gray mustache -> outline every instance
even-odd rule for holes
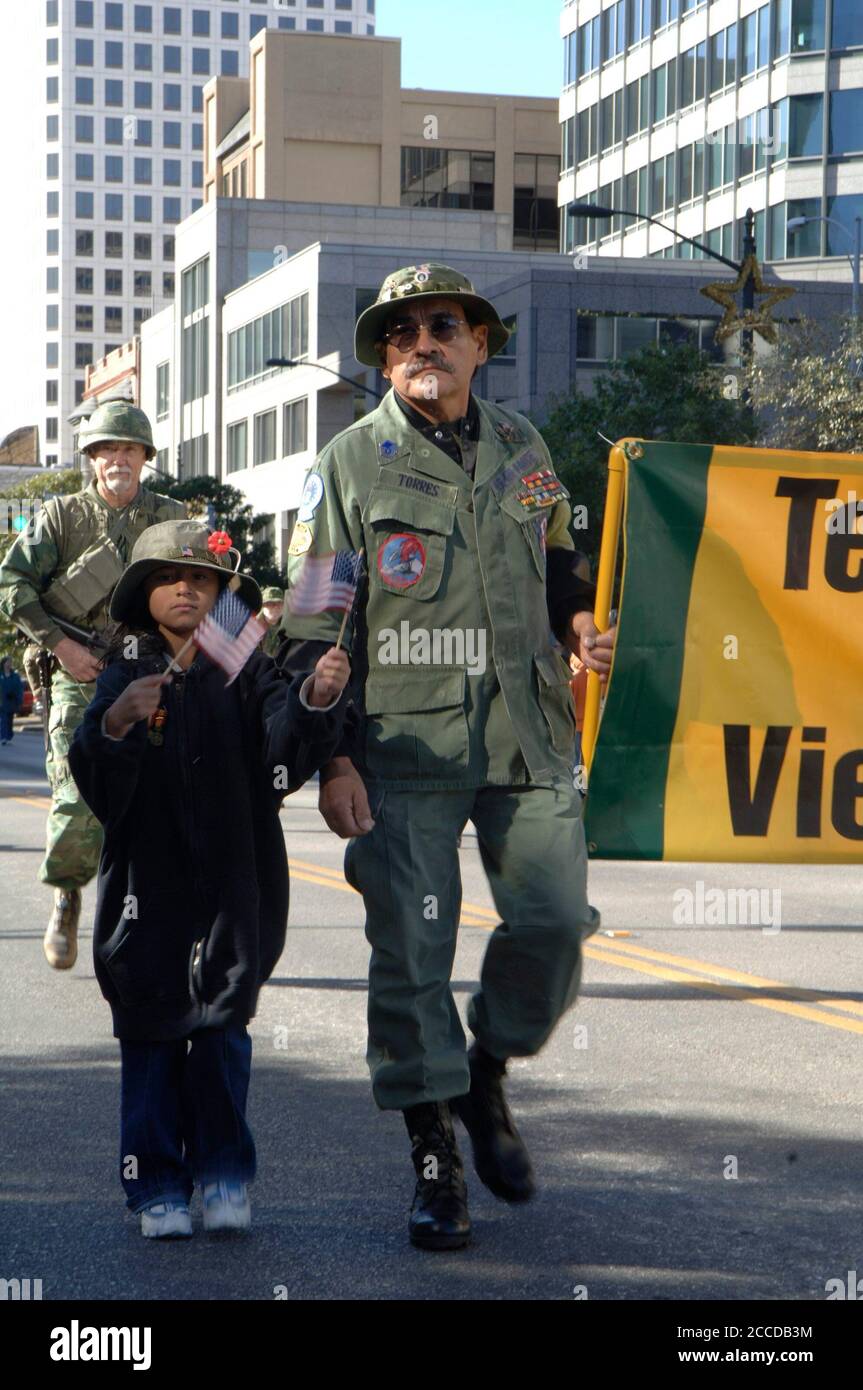
[[[454,369],[451,365],[436,354],[425,359],[421,362],[415,363],[408,367],[406,374],[409,379],[427,370],[431,366],[436,366],[452,375]]]

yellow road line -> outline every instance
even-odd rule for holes
[[[24,804],[34,806],[40,809],[50,809],[51,805],[51,798],[37,798],[18,795],[13,795],[2,799],[9,799]]]
[[[327,869],[314,874],[303,871],[298,866],[306,861],[290,860],[290,871],[292,879],[313,883],[322,886],[348,892],[356,895],[356,892],[345,880],[341,873],[336,877],[332,870]],[[487,922],[470,913],[463,911],[460,920],[460,925],[481,926],[486,926]]]
[[[852,1033],[863,1034],[863,1021],[825,1012],[800,1004],[789,1001],[754,997],[751,990],[733,986],[724,985],[673,969],[654,965],[603,949],[585,945],[584,950],[587,957],[661,979],[718,994],[729,999],[797,1017]]]

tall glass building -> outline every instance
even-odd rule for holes
[[[562,168],[559,191],[561,249],[613,255],[687,257],[701,254],[638,215],[647,214],[727,255],[739,257],[741,223],[747,207],[754,208],[758,256],[766,261],[845,255],[853,248],[854,217],[863,214],[863,0],[588,0],[570,0],[562,12],[564,72],[561,102]],[[599,221],[566,216],[570,203],[592,201],[637,214]],[[816,219],[832,217],[839,227]]]

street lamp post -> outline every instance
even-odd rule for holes
[[[854,220],[854,255],[848,257],[852,267],[852,316],[857,322],[860,318],[861,299],[860,290],[861,266],[861,249],[863,249],[863,218],[857,216]],[[853,236],[848,228],[837,219],[823,216],[801,216],[787,220],[786,231],[795,230],[811,222],[821,222],[838,227],[846,236]]]
[[[267,367],[291,368],[305,366],[325,371],[356,388],[358,384],[354,379],[325,366],[319,362],[286,358],[269,358],[266,363]],[[384,398],[382,394],[370,386],[362,386],[363,392],[376,396],[380,401]]]

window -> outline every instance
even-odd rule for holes
[[[50,379],[46,381],[46,404],[56,404],[59,398],[58,383],[57,379]]]
[[[821,256],[821,223],[815,219],[798,227],[787,230],[787,255],[790,258]],[[786,204],[788,222],[798,218],[818,219],[821,215],[822,209],[820,197],[792,200]]]
[[[624,134],[623,123],[624,92],[622,88],[601,100],[600,107],[601,133],[601,147],[603,152],[622,143]]]
[[[119,41],[106,41],[104,50],[105,54],[105,66],[108,68],[117,68],[122,69],[124,60],[123,51],[123,43]]]
[[[118,145],[123,143],[123,120],[119,117],[105,117],[105,142],[108,144]],[[75,119],[84,119],[79,117]]]
[[[308,294],[305,293],[236,330],[228,335],[228,390],[235,389],[275,369],[266,368],[268,358],[282,356],[297,359],[308,354]]]
[[[843,154],[856,153],[863,149],[863,88],[835,90],[830,95],[829,126],[829,154]]]
[[[324,32],[324,24],[323,20],[317,19],[308,19],[306,26],[308,32]]]
[[[152,32],[152,5],[134,4],[134,28],[136,32],[144,32],[148,33]]]
[[[204,147],[203,134],[203,123],[193,123],[192,128],[192,147],[194,151],[202,151]]]
[[[50,266],[46,268],[46,293],[55,293],[59,292],[59,268],[56,266]]]
[[[199,85],[193,86],[192,97],[192,108],[193,112],[198,113],[202,112],[203,108],[203,88]]]
[[[46,200],[46,214],[49,218],[59,216],[59,192],[52,190],[47,193]]]
[[[110,269],[112,270],[105,270],[105,292],[106,296],[122,296],[123,292],[123,271]]]
[[[75,198],[75,211],[76,217],[92,219],[94,214],[94,195],[90,192],[76,191]]]
[[[58,23],[58,0],[46,0],[46,24],[49,26],[56,26]]]
[[[109,231],[105,233],[105,254],[106,258],[117,259],[121,259],[124,253],[123,248],[123,232]]]
[[[56,115],[49,115],[46,119],[46,140],[51,142],[59,140],[59,117]],[[92,118],[80,118],[83,120],[90,119],[92,128]],[[77,121],[76,123],[76,134],[77,132]]]
[[[829,217],[840,223],[841,228],[828,224],[825,229],[826,239],[826,255],[831,256],[845,256],[854,243],[854,219],[863,216],[863,200],[860,195],[852,194],[828,196],[826,212]],[[841,229],[845,228],[845,235]]]
[[[178,35],[182,33],[182,13],[179,7],[165,7],[163,14],[163,31],[165,34]]]
[[[169,450],[165,448],[157,451],[156,460],[156,466],[160,474],[165,475],[169,474]]]
[[[180,73],[182,69],[181,61],[182,57],[182,50],[180,46],[166,45],[163,49],[163,71],[166,73]]]
[[[104,214],[106,220],[123,220],[123,195],[116,193],[106,193],[104,197]]]
[[[139,147],[148,147],[152,146],[152,122],[150,119],[134,117],[136,134],[135,145]]]
[[[92,67],[94,59],[94,44],[92,39],[75,39],[75,60],[76,66],[85,67]],[[48,40],[49,44],[53,43],[56,44],[57,40]]]
[[[239,15],[228,13],[222,13],[221,18],[221,37],[224,39],[239,39]]]
[[[81,368],[90,365],[93,359],[94,351],[93,345],[86,343],[76,342],[75,347],[75,368]]]
[[[137,71],[151,71],[153,66],[152,59],[152,44],[135,43],[134,48],[134,66]]]
[[[181,110],[181,88],[179,84],[165,83],[163,86],[163,104],[165,110],[177,111]]]
[[[134,182],[139,185],[150,185],[152,182],[152,159],[148,157],[136,157],[134,160]]]
[[[776,27],[776,57],[790,53],[807,52],[823,50],[825,43],[825,0],[778,0]],[[846,1],[840,9],[859,10],[856,0]],[[837,28],[834,23],[834,37]]]
[[[181,182],[181,161],[178,159],[165,159],[163,162],[163,184],[170,186],[179,186]]]
[[[93,331],[93,304],[79,304],[75,306],[75,329],[79,332],[84,331],[89,332]]]
[[[94,158],[92,154],[84,153],[77,153],[75,157],[75,172],[76,180],[81,181],[92,181],[94,174]]]
[[[352,25],[350,21],[335,20],[334,25],[334,32],[337,34],[352,34]]]
[[[148,222],[152,221],[152,199],[150,195],[134,195],[134,220],[137,222]]]
[[[556,157],[515,154],[514,166],[513,249],[556,250],[558,241],[558,219],[557,192],[559,173],[559,162]],[[620,106],[622,109],[622,91],[615,95],[621,98]]]
[[[46,330],[51,331],[57,331],[59,324],[59,306],[56,304],[48,304],[46,307]]]
[[[296,26],[296,20],[292,17],[280,17],[278,20],[278,28],[284,30],[295,30]]]
[[[308,398],[304,397],[297,400],[286,403],[283,409],[283,443],[282,452],[284,457],[304,452],[307,448]]]
[[[603,55],[605,61],[612,60],[625,50],[625,29],[626,9],[625,0],[617,0],[602,13],[603,27]]]
[[[51,255],[55,255],[59,253],[59,231],[56,229],[48,229],[46,236],[46,254]],[[85,233],[76,233],[76,237]]]
[[[54,103],[58,101],[59,97],[59,85],[57,77],[48,77],[46,80],[46,101],[49,103]]]
[[[239,76],[239,54],[235,51],[222,50],[221,55],[221,75],[226,76]]]
[[[254,416],[254,453],[253,462],[255,466],[272,461],[276,458],[276,411],[273,409]]]
[[[75,7],[75,26],[83,28],[93,28],[93,23],[94,5],[92,0],[76,0]]]
[[[167,223],[178,223],[181,219],[181,199],[177,197],[165,197],[163,200],[163,221]]]
[[[481,210],[493,210],[494,181],[494,154],[430,148],[401,147],[401,206],[448,207]]]
[[[170,381],[170,365],[167,361],[157,365],[156,378],[156,421],[166,419],[169,415],[170,403],[169,391]]]
[[[180,480],[206,475],[208,468],[208,452],[209,436],[201,435],[193,439],[184,441],[180,447],[180,457],[179,472]]]
[[[105,155],[105,182],[123,182],[124,161],[122,156]],[[81,155],[76,158],[82,158]]]
[[[121,306],[105,306],[105,332],[121,334],[123,331],[123,311]]]
[[[244,420],[228,425],[226,433],[227,451],[227,458],[226,471],[230,473],[243,470],[248,466],[248,434],[247,421]]]
[[[148,82],[140,82],[136,81],[134,84],[134,105],[140,109],[152,109],[152,83]]]
[[[182,403],[185,404],[206,395],[208,391],[208,340],[209,320],[207,316],[189,324],[183,329],[182,340]]]
[[[77,105],[92,105],[94,100],[94,85],[93,78],[75,77],[75,101]]]
[[[169,234],[163,237],[163,260],[171,262],[174,260],[175,252],[175,240],[174,236]]]
[[[149,307],[139,306],[133,308],[133,330],[137,332],[140,328],[141,324],[151,316],[151,311]]]
[[[135,297],[152,297],[152,275],[150,271],[134,271],[134,293]]]
[[[182,311],[184,318],[209,304],[209,257],[204,257],[184,272],[182,278],[183,285],[182,294]]]
[[[56,441],[58,438],[58,422],[57,417],[46,417],[46,441]]]
[[[162,283],[162,288],[163,296],[169,298],[173,298],[175,293],[175,276],[174,272],[163,272]]]
[[[118,79],[105,79],[105,104],[108,106],[114,106],[121,107],[124,103],[124,99],[123,95],[124,87],[123,81]]]
[[[789,99],[789,119],[788,150],[790,157],[813,157],[821,155],[823,144],[822,136],[823,116],[823,94],[795,96]]]
[[[833,22],[831,47],[835,49],[859,46],[863,45],[863,11],[858,0],[833,0]]]
[[[579,79],[598,68],[600,61],[601,15],[597,16],[579,26],[577,33],[576,77]]]
[[[148,234],[134,233],[134,255],[135,259],[151,260],[152,256],[152,236]]]
[[[92,256],[94,253],[94,239],[93,232],[89,230],[76,230],[75,235],[75,252],[76,256]],[[55,245],[55,252],[58,248]]]
[[[179,149],[181,146],[181,132],[182,128],[180,122],[172,121],[165,121],[163,124],[163,144],[165,148],[175,148]]]
[[[122,3],[105,3],[105,29],[114,31],[123,29],[123,7]]]
[[[266,16],[252,15],[249,20],[249,31],[250,39],[254,37],[261,29],[266,27]]]
[[[202,161],[192,161],[192,186],[198,188],[203,187],[203,165]],[[245,161],[241,167],[241,172],[243,176],[241,180],[242,186],[240,194],[241,197],[246,196],[245,181],[245,172],[246,166]]]
[[[193,74],[207,76],[211,70],[211,62],[209,49],[204,48],[192,48],[192,70]]]

